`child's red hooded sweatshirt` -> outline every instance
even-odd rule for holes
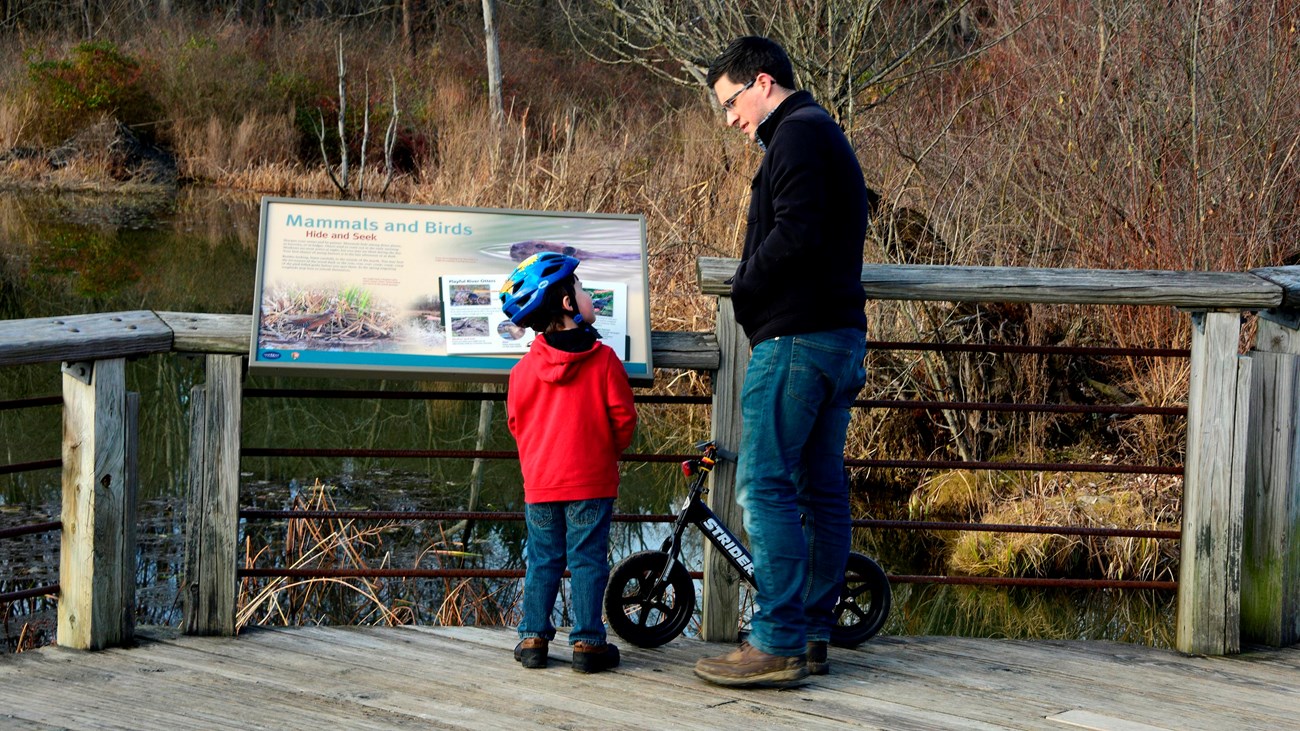
[[[545,334],[538,334],[526,355],[511,369],[507,397],[508,426],[517,443],[524,480],[525,502],[536,503],[617,497],[619,481],[618,457],[630,445],[637,419],[626,370],[611,348],[598,342],[582,352],[567,352],[548,345]]]

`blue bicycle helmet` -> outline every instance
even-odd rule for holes
[[[543,303],[546,289],[551,283],[561,280],[574,272],[580,263],[577,258],[552,252],[542,252],[529,257],[519,264],[503,285],[499,293],[503,311],[515,325],[525,328],[530,317]]]

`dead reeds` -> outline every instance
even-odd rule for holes
[[[361,577],[278,577],[267,579],[244,579],[237,604],[236,626],[328,623],[397,625],[429,620],[442,624],[507,624],[514,621],[518,581],[445,578],[436,580],[438,592],[426,592],[407,584],[411,579]],[[369,522],[335,518],[291,518],[284,523],[283,536],[256,549],[250,536],[245,538],[245,568],[268,564],[289,570],[391,568],[394,564],[394,547],[388,536],[410,527],[402,521],[392,520]],[[440,567],[443,560],[457,562],[472,556],[436,532],[440,537],[424,546],[414,558],[412,568]],[[333,488],[318,481],[294,497],[294,510],[334,510]],[[435,609],[424,606],[432,594],[440,598]]]

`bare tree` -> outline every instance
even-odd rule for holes
[[[696,86],[703,83],[708,63],[734,38],[746,35],[765,35],[783,44],[795,65],[798,85],[812,92],[846,127],[851,125],[863,92],[871,87],[876,93],[866,104],[877,104],[922,70],[948,64],[983,50],[977,41],[979,13],[970,0],[915,2],[908,0],[790,0],[778,3],[744,0],[560,0],[574,37],[590,55],[605,62],[638,64],[673,82]]]
[[[504,121],[503,82],[499,50],[498,34],[495,17],[495,0],[482,0],[483,16],[490,103],[493,122],[495,127],[500,128]]]
[[[364,86],[363,122],[359,148],[357,173],[354,186],[351,178],[348,134],[346,122],[347,102],[346,67],[343,50],[343,38],[340,34],[337,49],[339,94],[337,125],[339,163],[336,167],[330,160],[325,123],[323,112],[319,113],[316,131],[325,168],[329,178],[344,198],[364,200],[366,192],[365,168],[370,134],[370,90],[368,72]],[[395,176],[392,154],[396,144],[399,111],[395,76],[390,74],[392,109],[382,148],[385,166],[385,176],[382,189],[378,193],[380,199],[385,195]]]

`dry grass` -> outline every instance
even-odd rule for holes
[[[955,574],[983,576],[1082,576],[1113,579],[1176,580],[1177,548],[1168,541],[1144,538],[1079,536],[965,531],[952,537],[948,568]],[[1038,476],[1034,484],[1005,492],[1000,496],[988,499],[979,513],[984,524],[1045,525],[1162,530],[1177,529],[1181,516],[1175,490],[1167,489],[1175,481],[1170,478],[1105,479],[1091,474],[1055,474]]]
[[[301,578],[279,577],[263,580],[244,580],[237,603],[236,626],[318,623],[375,624],[395,625],[412,623],[425,614],[413,603],[421,598],[401,592],[399,580],[376,578]],[[245,567],[256,567],[260,563],[292,569],[337,569],[390,568],[393,552],[385,537],[405,524],[398,520],[359,523],[346,519],[295,518],[287,521],[279,556],[272,556],[270,545],[253,550],[250,541],[245,550]],[[482,579],[442,579],[442,601],[432,617],[441,624],[506,624],[514,617],[517,594],[514,581],[493,583]],[[446,560],[458,561],[469,556],[445,536],[425,546],[413,562],[416,567]],[[295,498],[294,510],[334,510],[333,488],[318,481]]]

